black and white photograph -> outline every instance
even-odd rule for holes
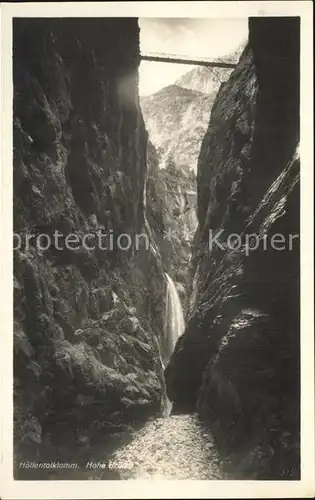
[[[5,335],[13,339],[3,361],[12,360],[11,400],[12,454],[9,471],[21,492],[39,481],[51,499],[50,484],[74,483],[80,496],[80,484],[90,481],[90,499],[95,483],[105,498],[112,498],[110,489],[124,483],[126,499],[130,488],[146,479],[153,496],[160,481],[194,480],[199,484],[257,483],[273,481],[294,486],[310,476],[303,450],[314,457],[314,444],[301,445],[304,410],[313,399],[312,376],[313,323],[304,317],[303,296],[312,303],[313,289],[306,295],[301,273],[312,274],[312,261],[301,249],[301,234],[307,227],[300,204],[308,197],[313,160],[304,163],[301,149],[312,129],[303,128],[301,105],[306,87],[301,84],[303,34],[301,16],[297,13],[268,14],[268,5],[278,2],[258,3],[267,9],[246,13],[246,5],[259,2],[195,2],[206,7],[190,14],[183,1],[168,16],[168,2],[142,2],[148,7],[130,14],[133,2],[110,15],[92,15],[87,4],[70,2],[66,13],[55,3],[55,15],[43,15],[43,4],[33,4],[33,14],[13,13],[10,23],[11,93],[3,102],[13,118],[4,125],[3,145],[13,163],[2,162],[13,184],[1,183],[11,207],[9,229],[9,257],[1,263],[11,274],[11,283],[2,289],[6,319],[12,303],[12,324],[6,324]],[[218,18],[218,7],[224,3],[245,6],[245,12],[225,9]],[[299,5],[311,13],[310,2],[280,2]],[[304,491],[310,498],[314,492],[314,479]],[[312,253],[312,224],[310,220],[308,251]],[[301,193],[300,176],[307,193]],[[313,419],[311,403],[306,412]],[[75,12],[82,5],[86,14]],[[304,365],[303,352],[310,355]],[[312,441],[312,430],[304,442]]]

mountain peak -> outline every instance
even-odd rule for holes
[[[184,88],[204,93],[205,94],[211,94],[217,92],[222,82],[226,81],[233,70],[228,68],[211,68],[203,66],[204,67],[199,66],[186,73],[175,82],[175,85]]]
[[[201,94],[201,92],[190,88],[179,85],[178,85],[176,81],[175,83],[167,86],[159,90],[150,96],[151,97],[155,97],[161,96],[172,95],[174,94],[178,96],[189,97],[196,96]]]
[[[197,66],[180,77],[174,84],[183,88],[189,89],[207,94],[211,94],[216,93],[223,82],[227,81],[233,69],[229,68],[221,68],[215,67],[215,68],[203,66]],[[242,42],[233,53],[230,54],[221,59],[216,60],[219,62],[226,62],[237,63],[245,47],[245,42]]]

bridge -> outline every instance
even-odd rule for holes
[[[236,67],[236,63],[230,62],[225,62],[219,59],[214,61],[203,59],[191,59],[186,56],[181,56],[173,54],[153,53],[145,53],[140,55],[141,60],[146,61],[150,61],[167,63],[171,63],[182,64],[203,66],[215,68],[228,68],[233,69]]]

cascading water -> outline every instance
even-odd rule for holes
[[[175,285],[173,281],[167,273],[166,276],[167,280],[166,311],[165,338],[165,346],[164,350],[165,362],[167,363],[174,349],[177,340],[180,335],[184,332],[185,324],[184,316],[181,304],[177,290]]]
[[[178,337],[183,334],[185,327],[185,323],[184,316],[179,296],[175,284],[169,275],[165,273],[167,281],[166,302],[166,313],[165,320],[164,339],[162,353],[162,361],[164,368],[169,360],[175,347]],[[168,399],[165,390],[164,401],[164,415],[168,416],[170,413],[172,405]]]

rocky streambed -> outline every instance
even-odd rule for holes
[[[148,423],[135,433],[131,442],[116,451],[109,459],[107,467],[118,472],[117,479],[186,479],[209,480],[224,479],[220,462],[213,439],[210,434],[202,425],[195,414],[188,415],[174,415],[167,418],[160,418]]]

